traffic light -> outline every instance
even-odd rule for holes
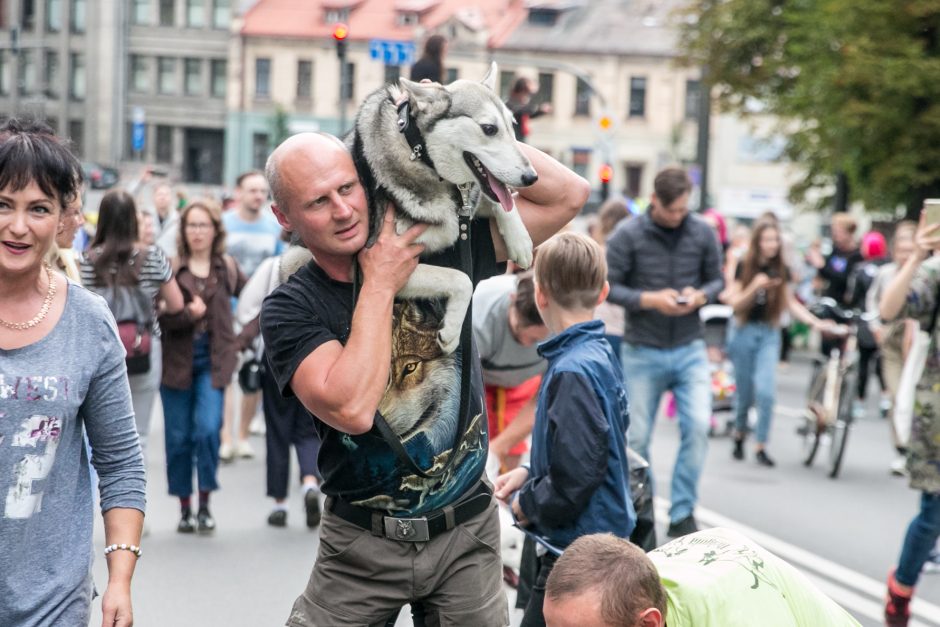
[[[340,59],[344,59],[346,51],[346,41],[349,34],[349,30],[346,24],[338,23],[334,25],[332,32],[332,36],[336,42],[337,46],[337,54]]]
[[[599,128],[603,131],[607,132],[611,130],[613,126],[613,120],[611,116],[605,114],[600,117],[598,121]]]
[[[613,172],[612,167],[608,164],[603,164],[599,171],[599,176],[601,184],[601,197],[605,202],[609,197],[609,187]]]

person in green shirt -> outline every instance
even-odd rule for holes
[[[629,542],[609,534],[596,534],[581,537],[569,546],[558,560],[547,582],[543,611],[548,627],[740,627],[758,625],[765,627],[860,627],[858,621],[820,591],[799,571],[736,531],[722,528],[712,528],[681,537],[647,554]]]

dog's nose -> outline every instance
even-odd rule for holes
[[[528,186],[532,185],[538,181],[538,174],[534,171],[523,173],[522,177],[522,181],[524,186]]]

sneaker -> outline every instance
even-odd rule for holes
[[[249,434],[255,436],[266,436],[266,424],[263,415],[259,412],[254,416],[249,424]]]
[[[851,408],[851,415],[853,420],[861,420],[865,415],[865,408],[863,402],[859,401],[854,401]]]
[[[893,476],[902,477],[907,476],[908,473],[906,465],[906,455],[899,455],[890,463],[890,471]]]
[[[690,534],[698,531],[697,524],[692,514],[676,522],[671,522],[666,533],[670,537],[675,538]]]
[[[235,449],[235,453],[239,458],[248,459],[252,458],[256,455],[250,443],[246,440],[242,440],[237,443]]]
[[[740,438],[736,437],[734,440],[734,445],[732,455],[733,459],[738,460],[743,460],[745,456],[744,449],[744,438]]]
[[[886,627],[908,627],[910,616],[910,604],[912,593],[908,595],[902,594],[897,588],[897,584],[894,578],[894,570],[889,575],[884,614]]]
[[[274,509],[269,515],[267,519],[268,525],[276,527],[285,527],[287,523],[287,511],[283,509]]]
[[[177,533],[193,533],[196,528],[196,521],[194,518],[190,509],[188,508],[182,510],[181,517],[177,527]]]
[[[219,457],[221,462],[229,463],[234,460],[234,449],[230,443],[221,443],[219,450]]]
[[[310,488],[304,495],[304,503],[306,515],[306,524],[308,528],[312,529],[318,526],[321,520],[321,512],[318,491]]]
[[[197,516],[197,531],[200,533],[210,533],[214,531],[216,527],[216,523],[208,509],[209,508],[204,506],[199,509]]]
[[[885,419],[889,417],[893,404],[890,397],[886,395],[882,395],[879,404],[879,410],[882,418]]]
[[[773,459],[768,456],[765,450],[762,449],[756,452],[755,458],[758,464],[767,467],[774,467],[775,463]]]

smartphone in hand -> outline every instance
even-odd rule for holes
[[[682,306],[687,305],[691,302],[690,301],[687,297],[683,296],[677,296],[675,300],[676,304]]]
[[[931,225],[940,224],[940,199],[936,198],[924,200],[924,208],[927,225]]]

